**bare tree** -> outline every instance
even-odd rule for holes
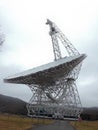
[[[4,35],[1,31],[0,33],[0,47],[3,45],[4,41]]]

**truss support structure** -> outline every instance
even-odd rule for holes
[[[33,94],[28,104],[27,105],[28,115],[31,116],[42,116],[59,117],[57,118],[66,117],[77,117],[81,114],[82,110],[82,106],[79,95],[78,90],[76,85],[76,81],[78,77],[81,67],[82,63],[81,63],[75,67],[67,76],[60,79],[55,82],[55,85],[47,86],[34,86],[33,84],[29,85],[29,87],[31,90]],[[56,61],[61,59],[62,57],[60,48],[59,43],[60,42],[63,44],[68,54],[68,57],[73,56],[79,55],[79,53],[78,51],[70,42],[61,31],[54,23],[49,20],[47,20],[47,23],[50,27],[50,31],[49,33],[51,37],[52,41],[54,56],[54,60]]]
[[[57,84],[55,84],[55,86],[44,89],[43,90],[43,86],[38,86],[37,88],[33,85],[31,85],[29,86],[33,94],[33,95],[30,100],[28,104],[27,103],[28,116],[48,116],[53,117],[58,116],[59,118],[63,116],[64,117],[77,117],[81,112],[82,111],[80,99],[76,84],[74,79],[69,78],[65,79],[64,78],[59,80]]]

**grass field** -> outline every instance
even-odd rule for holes
[[[0,130],[30,130],[30,127],[31,129],[33,125],[44,124],[48,124],[54,122],[52,120],[46,119],[36,119],[38,118],[35,119],[24,117],[14,115],[10,115],[6,114],[4,115],[0,114]]]
[[[98,130],[98,121],[77,121],[75,122],[71,122],[71,123],[76,129],[77,130]]]

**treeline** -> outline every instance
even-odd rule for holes
[[[98,120],[98,107],[93,107],[91,108],[84,108],[83,113],[82,111],[81,118],[84,120],[93,120],[91,121],[96,120]]]
[[[91,114],[93,115],[89,114],[81,114],[82,121],[83,120],[89,120],[93,121],[94,120],[98,120],[98,115],[95,115]]]

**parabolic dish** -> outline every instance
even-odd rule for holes
[[[54,84],[55,82],[56,81],[65,76],[66,77],[73,69],[74,68],[85,59],[86,55],[84,54],[80,54],[82,55],[78,55],[69,57],[65,57],[56,61],[40,66],[23,72],[9,77],[5,79],[4,78],[4,82],[10,83],[23,84],[31,85],[31,84],[43,86],[50,86]]]

